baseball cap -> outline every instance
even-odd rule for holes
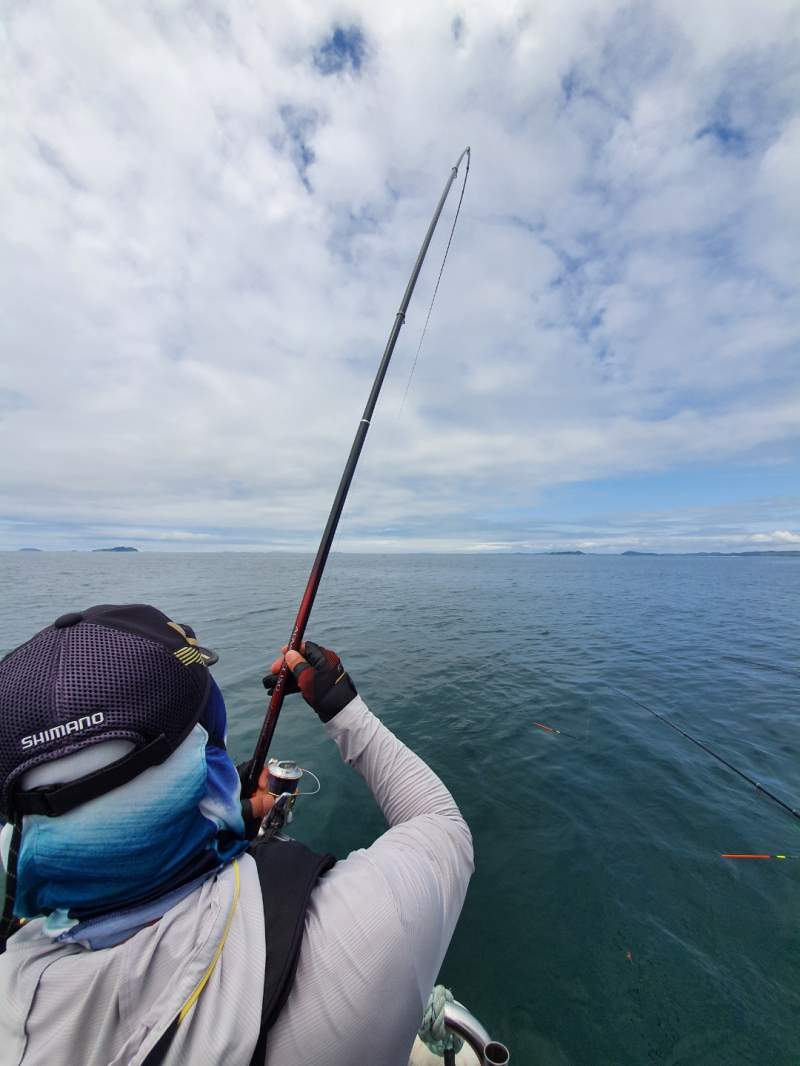
[[[208,702],[211,683],[208,669],[219,657],[200,645],[191,626],[177,623],[155,608],[144,604],[97,605],[82,611],[65,614],[0,661],[0,815],[8,821],[25,814],[60,815],[131,780],[149,767],[163,763],[191,732]],[[22,778],[29,770],[104,741],[120,739],[134,743],[124,756],[71,781],[24,789]]]

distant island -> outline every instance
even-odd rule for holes
[[[534,552],[515,552],[506,554],[521,555],[554,556],[599,556],[658,557],[767,557],[800,558],[800,550],[755,550],[736,552],[666,552],[662,553],[627,550],[621,553],[601,552],[585,552],[578,550],[566,550],[562,551]]]
[[[703,552],[681,553],[666,553],[642,552],[629,550],[620,554],[624,556],[667,556],[681,555],[703,557],[800,557],[800,550],[756,550],[737,552]]]
[[[750,550],[735,552],[710,551],[706,552],[664,552],[642,551],[631,549],[619,553],[611,552],[587,552],[576,549],[552,551],[479,552],[463,553],[477,555],[540,556],[630,557],[665,557],[669,558],[688,557],[752,557],[800,559],[800,549],[772,550]],[[113,553],[138,553],[139,549],[131,546],[114,546],[114,547],[91,549],[92,552]],[[59,551],[59,549],[44,549],[32,547],[22,547],[15,551],[27,553],[49,551]],[[399,554],[432,555],[440,554],[427,552],[415,553],[399,553]],[[221,549],[223,554],[238,554],[242,552]],[[267,554],[281,554],[277,550]],[[312,554],[307,552],[299,554]],[[76,552],[77,548],[70,551]],[[66,551],[71,549],[60,549]]]

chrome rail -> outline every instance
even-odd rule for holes
[[[488,1033],[478,1020],[461,1004],[447,1002],[444,1008],[444,1020],[446,1028],[464,1039],[475,1053],[482,1066],[509,1066],[509,1050],[501,1043],[492,1041]]]

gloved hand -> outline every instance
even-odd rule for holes
[[[357,692],[350,677],[346,672],[337,654],[310,641],[305,641],[301,647],[302,655],[296,652],[288,652],[285,646],[283,650],[290,668],[286,681],[286,694],[300,693],[325,724],[356,697]],[[271,673],[263,679],[264,686],[271,695],[277,681],[277,676],[283,664],[283,659],[279,659],[271,668]]]
[[[264,816],[269,813],[274,805],[276,799],[269,794],[268,773],[266,766],[262,771],[258,782],[256,792],[249,798],[243,795],[241,797],[242,816],[245,828],[245,838],[250,841],[255,839]],[[244,786],[250,775],[252,759],[237,765],[236,769],[242,786]]]

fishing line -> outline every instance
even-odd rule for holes
[[[462,188],[450,233],[423,329],[398,415],[399,421],[408,393],[413,375],[429,323],[455,230],[464,196],[470,166],[471,154],[467,148],[465,171]],[[363,468],[359,467],[356,472],[349,498],[332,546],[331,551],[340,543],[349,518],[349,514]],[[376,407],[375,414],[380,410],[382,397],[379,397]]]
[[[631,702],[643,709],[665,723],[671,728],[702,749],[756,788],[760,792],[767,796],[796,818],[800,818],[800,810],[791,807],[754,779],[737,768],[717,754],[701,742],[663,716],[614,686],[609,686],[615,691]]]
[[[434,304],[453,237],[458,219],[463,199],[470,167],[470,157],[469,150],[467,150],[467,158],[462,188],[446,249],[433,294],[418,347],[398,415],[398,422],[400,419],[420,352],[426,333]]]

